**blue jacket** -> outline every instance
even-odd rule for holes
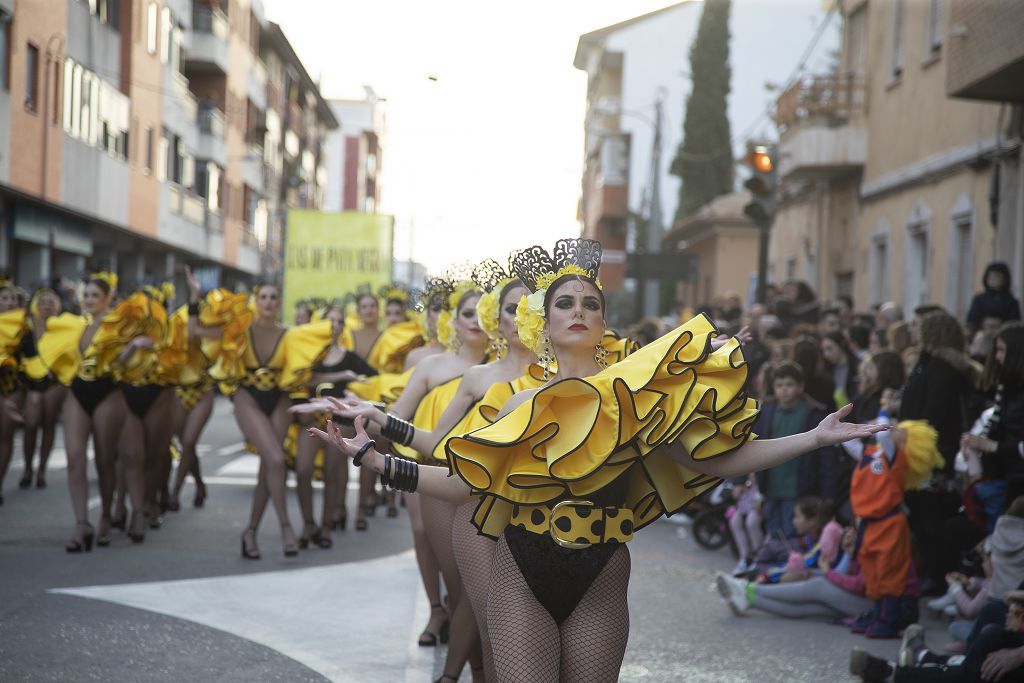
[[[798,457],[798,482],[797,497],[814,496],[836,500],[839,471],[838,462],[841,455],[835,448],[830,446],[808,452]],[[770,399],[764,403],[757,421],[752,429],[759,438],[768,439],[776,437],[772,433],[773,417],[778,405],[774,399]],[[827,415],[823,406],[805,395],[803,399],[808,405],[806,420],[801,431],[808,431],[816,427]],[[756,476],[759,487],[763,494],[767,489],[772,469],[757,472]]]

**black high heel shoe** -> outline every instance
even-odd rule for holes
[[[439,610],[445,613],[445,619],[441,624],[437,633],[426,628],[420,635],[417,642],[419,646],[424,647],[436,646],[439,642],[443,644],[447,643],[449,639],[450,623],[447,612],[441,604],[431,604],[431,611]]]
[[[76,553],[87,552],[91,552],[93,546],[94,536],[93,527],[87,522],[76,523],[76,536],[65,545],[66,552],[71,553]],[[81,538],[77,537],[78,532],[81,532]]]
[[[205,500],[207,496],[207,488],[205,484],[201,482],[196,484],[196,491],[193,502],[193,506],[196,508],[200,508],[204,507]]]
[[[298,547],[294,538],[294,533],[289,523],[286,522],[281,525],[282,531],[283,552],[285,557],[293,557],[298,555]],[[286,538],[291,537],[290,543]]]
[[[329,549],[333,547],[333,542],[330,533],[330,528],[325,526],[319,530],[314,538],[315,543],[322,549]]]
[[[99,532],[96,541],[96,546],[103,547],[109,546],[110,542],[111,542],[110,531],[113,526],[113,523],[109,517],[104,516],[100,518],[99,527]],[[122,528],[124,526],[122,520]]]
[[[19,482],[19,489],[29,489],[32,485],[33,475],[31,470],[26,470],[23,476]]]
[[[255,530],[251,528],[247,528],[243,533],[241,537],[241,556],[246,559],[257,560],[261,557],[256,541],[256,537]],[[247,542],[251,536],[251,543]]]
[[[334,519],[332,521],[330,526],[332,531],[337,530],[345,531],[347,524],[347,510],[342,507],[340,514]]]
[[[314,521],[305,521],[302,534],[298,541],[298,547],[301,549],[307,549],[312,541],[313,544],[319,545],[320,537],[320,532]]]
[[[133,544],[140,544],[144,542],[145,538],[145,531],[147,524],[146,515],[140,510],[133,510],[130,523],[126,533]]]

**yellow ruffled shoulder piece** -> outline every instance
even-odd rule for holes
[[[225,289],[210,290],[200,305],[198,321],[202,327],[220,327],[222,336],[212,339],[203,337],[200,341],[200,349],[208,362],[207,372],[212,379],[222,384],[225,389],[240,381],[245,374],[244,356],[249,347],[249,337],[248,330],[253,318],[253,312],[248,303],[248,295],[244,293],[233,293]]]
[[[285,391],[292,391],[307,386],[312,378],[312,369],[324,355],[333,341],[332,325],[329,319],[288,328],[267,365],[272,368],[279,368],[278,387]]]
[[[411,422],[418,429],[431,431],[435,428],[440,417],[454,397],[461,383],[462,377],[460,376],[438,385],[429,390],[422,398],[416,410]],[[425,460],[422,454],[408,447],[393,443],[393,450],[399,455],[422,462]]]
[[[16,368],[18,364],[16,357],[16,351],[27,328],[25,323],[26,313],[25,309],[21,308],[0,313],[0,367]]]
[[[387,328],[379,335],[366,359],[368,363],[379,371],[397,373],[403,371],[405,360],[409,352],[425,343],[417,321],[408,321],[395,324]]]
[[[158,379],[160,383],[188,386],[197,384],[205,378],[206,360],[199,348],[199,344],[190,338],[188,332],[188,315],[187,306],[181,306],[168,317],[166,341],[158,353]]]
[[[46,368],[50,372],[63,384],[70,385],[77,373],[82,359],[79,347],[80,341],[87,324],[85,317],[65,312],[47,319],[45,332],[37,342],[38,357]]]
[[[899,445],[906,455],[907,465],[904,476],[904,490],[917,490],[923,482],[932,476],[933,470],[942,468],[945,462],[937,447],[938,432],[925,420],[906,420],[898,423],[897,427],[905,434],[905,443]]]
[[[346,327],[343,331],[340,340],[341,345],[349,351],[354,351],[355,347],[355,341],[350,328],[346,324]]]
[[[157,338],[163,336],[157,332],[159,321],[154,321],[150,298],[142,292],[137,292],[118,303],[114,309],[105,314],[83,355],[84,360],[95,363],[95,373],[97,377],[114,376],[117,380],[131,381],[140,379],[148,370],[148,365],[155,356],[148,350],[138,352],[123,366],[117,362],[118,357],[128,343],[138,336],[151,334]]]
[[[621,337],[613,331],[606,331],[602,339],[602,345],[609,354],[604,358],[608,365],[612,365],[624,359],[638,349],[637,343],[627,337]]]
[[[348,385],[347,389],[363,400],[374,402],[382,402],[390,406],[398,399],[408,382],[414,368],[400,373],[383,373],[368,378],[362,381],[352,382]]]
[[[707,317],[700,316],[593,377],[564,379],[539,390],[530,400],[490,426],[447,441],[446,448],[453,470],[476,491],[514,503],[541,505],[568,496],[586,496],[605,488],[621,475],[628,474],[625,505],[633,509],[637,529],[665,514],[673,514],[702,492],[717,484],[717,479],[683,468],[658,447],[678,440],[696,461],[722,456],[746,443],[758,413],[758,405],[743,392],[748,370],[740,346],[734,339],[712,352],[711,341],[719,333]]]
[[[479,401],[477,401],[452,429],[439,439],[433,454],[434,460],[447,461],[445,444],[449,437],[466,434],[495,422],[502,408],[512,396],[523,390],[539,388],[547,382],[543,378],[543,369],[536,365],[532,365],[527,369],[528,373],[510,382],[501,382],[493,384]]]

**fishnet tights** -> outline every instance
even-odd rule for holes
[[[536,599],[522,575],[503,537],[497,545],[487,603],[487,620],[499,683],[613,683],[617,681],[628,637],[629,623],[627,589],[630,572],[630,557],[625,545],[619,548],[611,557],[573,612],[559,627],[547,611]]]
[[[452,531],[452,544],[455,558],[462,581],[463,593],[471,608],[478,628],[482,651],[485,679],[490,682],[497,680],[490,640],[486,625],[487,611],[487,593],[491,575],[496,543],[493,539],[478,533],[471,520],[479,501],[475,500],[460,506],[456,509]]]

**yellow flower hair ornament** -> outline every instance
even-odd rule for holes
[[[438,314],[437,325],[437,334],[438,340],[448,349],[453,350],[456,345],[456,334],[452,322],[452,313],[447,310],[443,310]]]
[[[477,311],[478,321],[481,327],[491,340],[496,340],[499,335],[499,319],[500,313],[497,299],[500,292],[493,290],[482,295],[477,304]]]
[[[111,292],[116,290],[118,282],[118,277],[115,273],[108,271],[98,271],[91,274],[88,279],[91,280],[96,280],[105,282],[108,286]]]
[[[520,340],[524,346],[540,356],[544,350],[545,340],[544,330],[546,322],[544,310],[544,299],[546,290],[542,289],[527,296],[522,297],[517,305],[516,316],[516,323]]]

